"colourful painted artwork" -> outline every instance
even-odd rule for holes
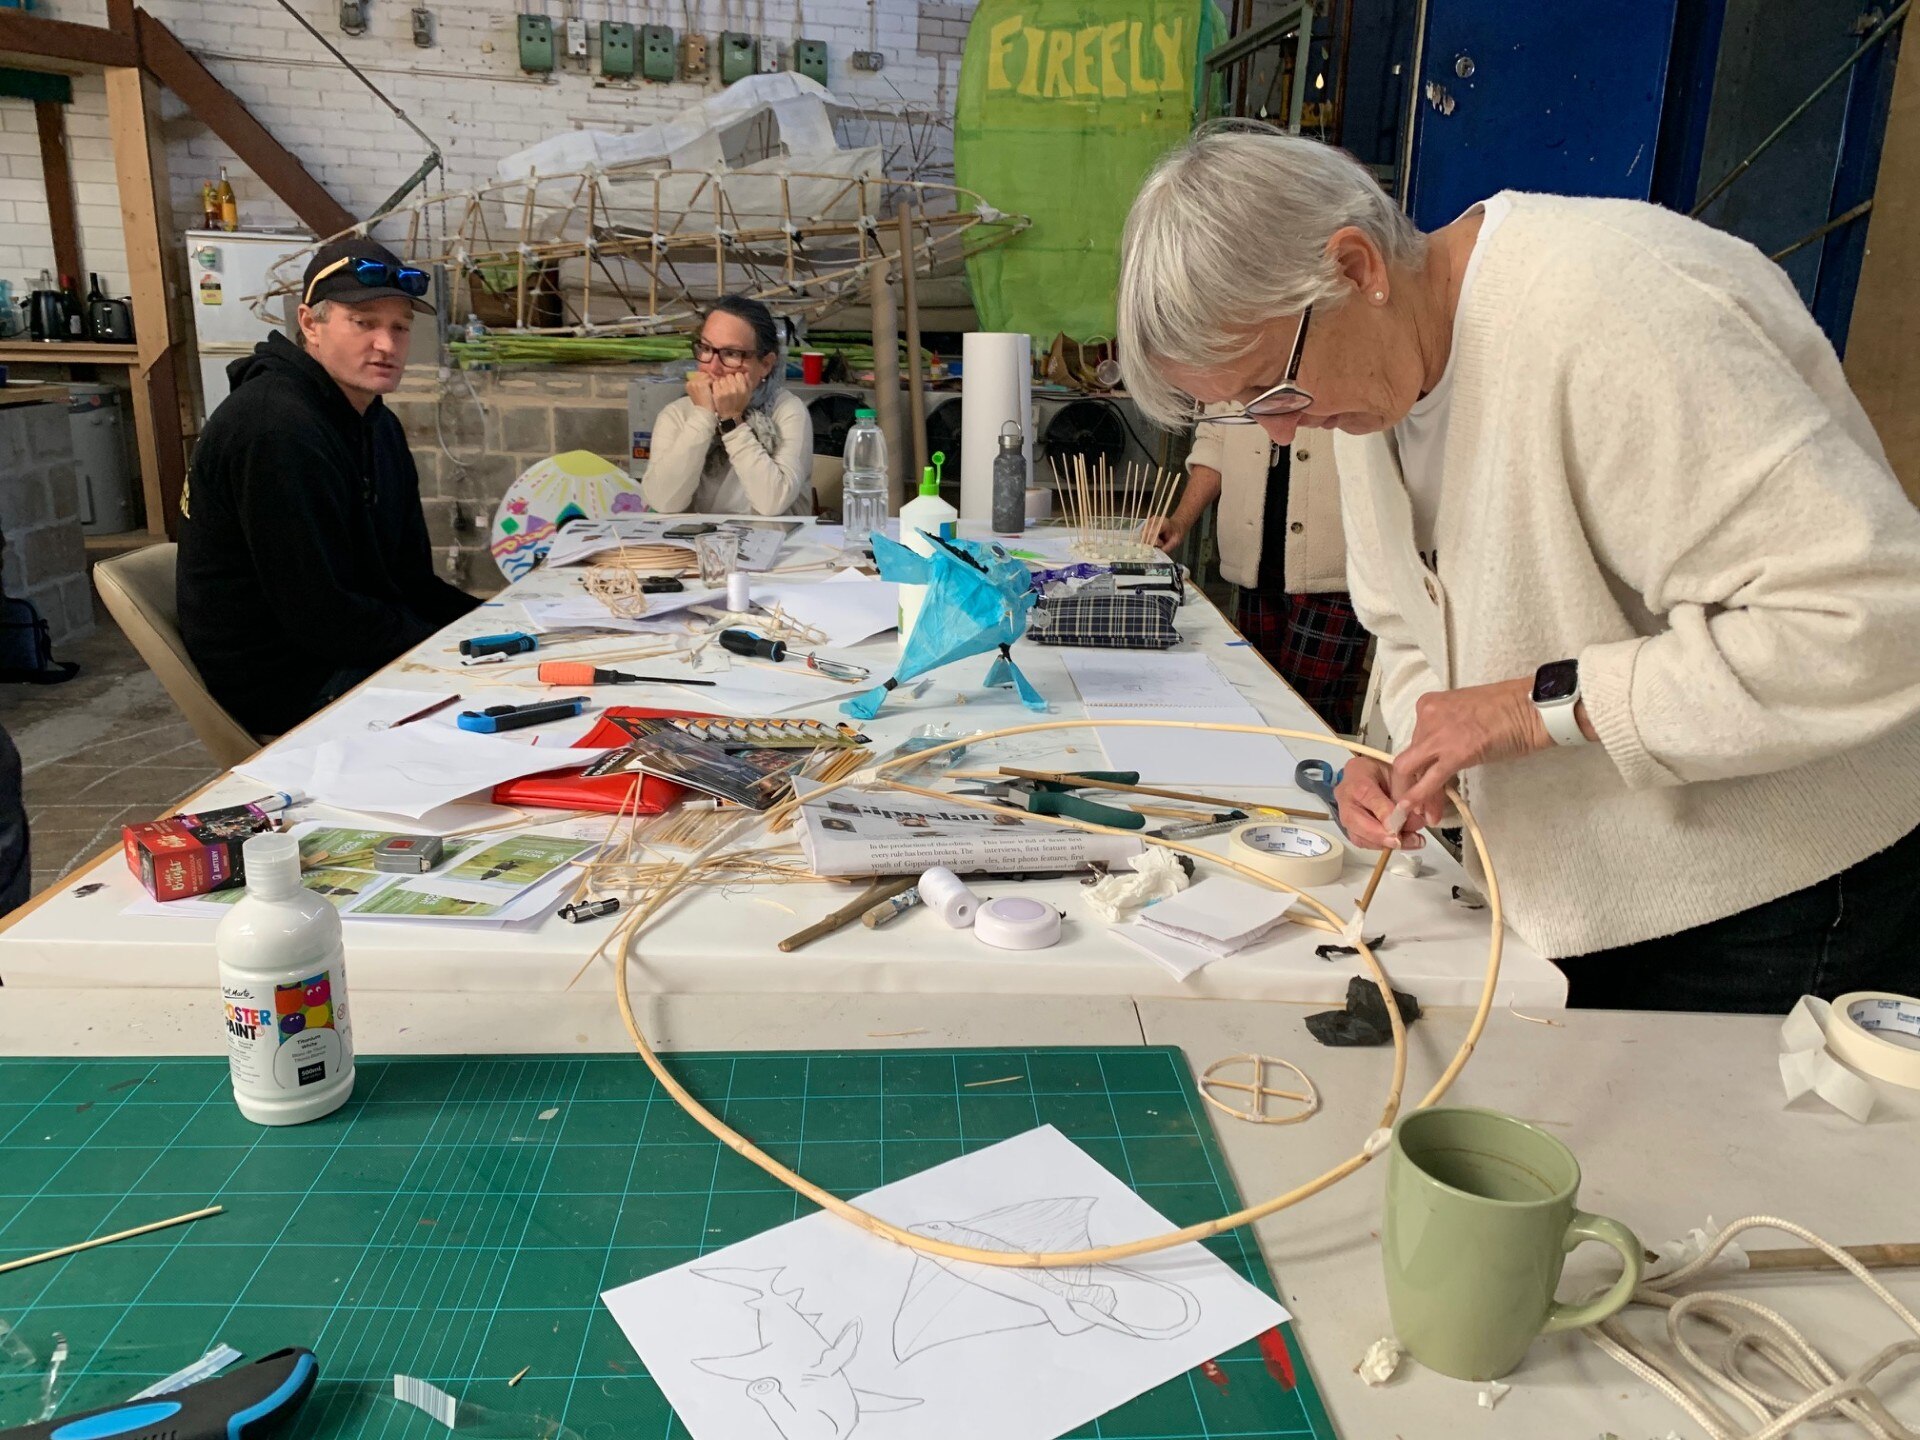
[[[576,519],[598,520],[646,510],[638,482],[597,454],[575,450],[537,461],[516,478],[505,492],[494,520],[491,550],[503,575],[510,582],[521,578],[538,563],[560,527]]]

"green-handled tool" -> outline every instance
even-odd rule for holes
[[[1096,803],[1073,793],[1069,781],[1047,782],[1015,779],[981,784],[973,788],[949,792],[956,795],[1007,800],[1023,799],[1028,813],[1076,819],[1113,828],[1132,830],[1144,828],[1147,817],[1135,811]]]

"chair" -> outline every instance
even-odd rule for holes
[[[840,510],[842,502],[844,462],[842,457],[831,455],[815,455],[812,460],[811,477],[816,512]]]
[[[188,654],[179,630],[176,584],[177,545],[165,542],[96,564],[93,578],[107,609],[172,698],[217,764],[228,769],[257,752],[261,744],[214,700]]]

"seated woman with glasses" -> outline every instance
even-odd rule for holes
[[[781,387],[784,365],[775,318],[763,303],[733,294],[714,302],[692,346],[697,369],[687,377],[687,396],[668,404],[655,422],[650,459],[642,484],[644,500],[654,511],[720,514],[811,515],[812,421],[806,405]]]

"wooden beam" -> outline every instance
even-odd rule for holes
[[[186,470],[178,372],[182,354],[173,329],[172,297],[178,292],[168,273],[177,267],[156,88],[139,68],[117,67],[106,71],[107,100],[134,309],[136,362],[130,371],[136,437],[149,531],[175,535]]]
[[[321,236],[329,236],[355,225],[355,217],[336,201],[305,168],[177,38],[163,23],[143,9],[135,11],[141,61],[150,73],[178,95],[192,113],[205,124],[308,226]]]
[[[134,38],[106,28],[42,18],[11,8],[0,10],[0,54],[15,60],[42,60],[72,64],[88,70],[108,66],[131,66],[139,64],[138,46]]]
[[[136,9],[134,0],[106,0],[107,22],[108,28],[116,33],[137,41]]]
[[[65,131],[63,107],[57,101],[34,101],[44,185],[48,203],[57,275],[71,277],[77,287],[85,281]]]
[[[1920,390],[1920,348],[1913,341],[1920,328],[1920,54],[1910,33],[1908,62],[1896,71],[1866,240],[1866,249],[1853,306],[1844,367],[1852,388],[1874,425],[1891,464],[1910,497],[1920,504],[1920,408],[1914,401]]]

